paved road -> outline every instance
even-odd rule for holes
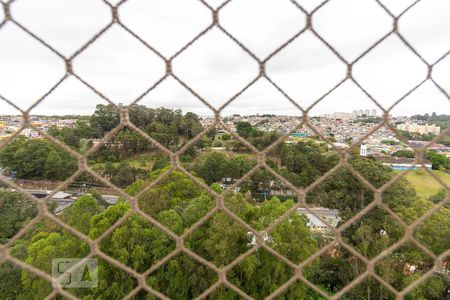
[[[55,194],[56,197],[59,195],[66,194],[66,195],[70,194],[71,195],[66,198],[55,198],[50,199],[50,201],[54,201],[59,203],[61,207],[67,207],[71,205],[78,197],[82,195],[82,193],[74,192],[58,192],[59,193]],[[33,195],[38,198],[44,198],[52,191],[42,190],[24,190],[27,192]],[[117,203],[119,198],[118,196],[110,195],[102,195],[102,197],[108,204],[113,205]],[[11,189],[11,191],[16,191],[13,189]]]
[[[336,217],[338,216],[338,212],[337,210],[333,210],[326,208],[320,207],[316,207],[318,208],[311,208],[310,210],[315,213],[322,216],[331,217]],[[304,208],[300,208],[298,209],[299,213],[306,214],[310,212]]]

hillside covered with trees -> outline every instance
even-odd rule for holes
[[[177,234],[181,234],[214,206],[213,198],[184,174],[176,171],[139,197],[140,208]],[[143,272],[175,249],[175,242],[139,215],[133,215],[101,242],[100,247],[104,252],[139,272]],[[196,253],[220,267],[225,266],[254,245],[254,236],[223,212],[218,212],[185,239],[185,245]],[[29,233],[14,244],[10,251],[12,255],[49,273],[54,257],[82,257],[88,253],[89,246],[47,219],[39,223]],[[199,295],[218,279],[216,274],[187,255],[179,254],[150,275],[147,280],[148,284],[173,299],[191,299]],[[295,200],[273,196],[261,201],[251,196],[265,186],[274,186],[273,178],[262,171],[253,176],[247,186],[226,196],[225,205],[248,224],[257,230],[263,230],[293,205]],[[260,249],[233,268],[227,275],[229,280],[248,294],[258,299],[265,297],[293,275],[293,270],[265,250]],[[266,244],[296,264],[302,262],[319,249],[333,242],[332,237],[310,230],[306,216],[293,214],[267,234]],[[344,169],[327,178],[308,198],[309,203],[339,210],[343,223],[373,200],[373,194],[349,172]],[[344,240],[369,260],[401,238],[404,230],[382,209],[376,208],[342,232]],[[364,263],[339,244],[333,244],[329,251],[307,265],[303,272],[306,278],[328,293],[334,294],[366,270]],[[122,201],[113,206],[103,206],[92,194],[85,194],[59,216],[65,222],[94,239],[99,236],[130,209],[128,204]],[[399,291],[433,267],[433,261],[412,243],[407,243],[376,264],[376,272]],[[272,163],[278,172],[292,173],[293,181],[300,186],[308,185],[310,180],[326,171],[330,156],[320,152],[320,147],[304,145],[286,145],[280,160]],[[255,163],[246,156],[228,156],[212,152],[201,156],[192,164],[193,172],[218,192],[222,192],[219,183],[224,176],[238,177]],[[0,266],[0,291],[5,299],[42,299],[51,291],[50,284],[7,263]],[[135,280],[127,274],[100,259],[99,268],[99,287],[92,289],[75,289],[70,291],[82,299],[120,299],[136,286]],[[412,188],[405,180],[400,180],[383,194],[383,201],[409,225],[434,205],[431,201],[419,199]],[[2,242],[6,241],[36,213],[31,204],[14,192],[3,191],[2,196]],[[437,255],[449,248],[450,209],[441,209],[415,232],[415,237]],[[350,164],[376,186],[386,183],[395,173],[370,158],[352,157]],[[434,277],[409,294],[406,299],[442,299],[449,282],[437,273]],[[372,299],[395,299],[392,295],[375,280],[369,278],[349,292],[343,299],[365,299],[369,293]],[[291,286],[279,299],[323,299],[318,294],[303,284],[298,283]],[[149,173],[129,186],[126,191],[134,196],[168,168],[163,167]],[[212,294],[214,299],[239,299],[237,295],[228,289],[220,288]],[[308,162],[310,170],[303,176],[299,164],[289,156],[300,157],[304,164]],[[140,293],[136,299],[153,299],[148,295]],[[29,203],[19,210],[14,204]],[[218,173],[206,172],[218,166]]]

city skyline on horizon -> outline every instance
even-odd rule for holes
[[[369,117],[380,117],[384,116],[381,110],[376,110],[376,115],[373,115],[373,109],[371,109],[369,115],[365,114],[368,109],[356,109],[352,111],[334,111],[326,113],[320,114],[314,114],[308,113],[308,116],[313,117],[323,117],[327,115],[338,114],[353,114],[357,111],[363,111],[365,115]],[[257,116],[272,115],[282,117],[284,116],[289,117],[302,116],[300,109],[298,114],[278,114],[269,112],[263,113],[246,114],[234,113],[225,114],[221,113],[221,117],[227,117],[235,115],[244,116]],[[29,114],[30,116],[35,117],[66,117],[70,116],[79,117],[91,116],[94,112],[93,110],[92,113],[80,114]],[[434,112],[437,115],[450,115],[446,113],[440,113],[436,111],[428,111],[420,113],[407,115],[398,114],[396,115],[389,113],[394,117],[406,117],[410,118],[416,115],[423,115],[427,114],[431,116]],[[17,117],[22,115],[21,113],[13,114],[7,114],[0,112],[0,117],[8,117],[13,116]],[[196,114],[200,117],[206,117],[204,118],[214,117],[213,113],[209,114]],[[180,109],[182,112],[184,114],[192,111],[179,108],[173,108],[176,109]],[[168,108],[166,107],[161,106],[157,107],[151,107],[155,109],[160,108]]]

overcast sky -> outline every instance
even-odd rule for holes
[[[74,71],[115,103],[130,103],[166,74],[164,61],[118,25],[114,25],[73,61]],[[173,60],[173,72],[213,106],[218,107],[248,84],[258,75],[259,67],[255,60],[217,28],[213,28]],[[111,21],[111,9],[100,0],[17,0],[10,6],[14,19],[68,57]],[[0,95],[26,109],[49,90],[65,73],[64,61],[12,23],[9,22],[0,29]],[[268,61],[266,70],[269,77],[302,107],[306,108],[346,77],[347,68],[316,36],[307,31]],[[171,57],[199,33],[211,24],[211,12],[199,0],[130,0],[120,7],[119,14],[121,21],[165,57]],[[221,25],[259,58],[263,59],[305,27],[306,16],[288,0],[233,0],[222,9],[219,14]],[[331,0],[313,15],[313,28],[348,61],[354,60],[379,39],[392,29],[393,19],[373,0]],[[427,77],[427,66],[393,34],[356,63],[353,68],[354,77],[379,103],[387,108],[408,91]],[[450,50],[450,0],[423,0],[400,18],[399,27],[402,34],[426,61],[433,63]],[[31,114],[91,114],[98,103],[107,103],[76,79],[68,78],[34,110]],[[301,112],[266,80],[262,78],[224,109],[224,115],[235,113],[245,114],[266,113],[295,115]],[[174,79],[168,78],[141,100],[146,106],[178,108],[209,116],[211,111]],[[355,109],[373,109],[376,105],[350,81],[346,81],[312,109],[311,114],[316,115],[333,112],[351,112]],[[450,114],[450,102],[429,80],[393,110],[394,115],[407,115],[433,112]],[[433,78],[450,94],[450,55],[434,67]],[[384,0],[385,5],[396,16],[414,0]],[[309,12],[323,1],[317,0],[296,0]],[[0,115],[18,113],[0,99]],[[208,0],[210,6],[215,7],[224,1]],[[4,17],[0,9],[0,24]]]

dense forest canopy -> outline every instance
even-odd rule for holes
[[[138,198],[141,209],[175,233],[180,235],[214,206],[214,199],[184,174],[176,171]],[[101,250],[141,273],[175,249],[175,242],[139,215],[133,215],[100,244]],[[186,238],[184,245],[221,268],[253,246],[253,237],[248,231],[223,212],[218,212]],[[41,222],[13,246],[10,252],[16,257],[49,273],[53,257],[81,257],[87,254],[88,246],[52,222],[48,220]],[[174,299],[190,299],[200,294],[217,279],[215,273],[184,254],[179,254],[148,277],[148,284]],[[292,269],[261,248],[228,272],[228,279],[254,298],[264,298],[292,276]],[[367,258],[373,258],[404,235],[403,229],[383,210],[376,208],[343,232],[344,240]],[[373,200],[370,191],[347,171],[342,169],[328,179],[311,194],[311,203],[339,210],[344,222]],[[304,271],[305,277],[328,293],[335,293],[365,271],[364,263],[337,243],[331,250],[308,265]],[[302,262],[320,248],[330,243],[331,238],[311,231],[305,216],[294,214],[268,234],[267,244],[295,263]],[[60,216],[63,221],[94,239],[99,236],[130,209],[124,201],[109,207],[102,206],[92,194],[85,194]],[[376,271],[396,288],[402,289],[433,266],[433,261],[413,244],[407,243],[377,264]],[[256,230],[263,230],[295,204],[293,199],[281,200],[275,196],[259,203],[244,193],[234,192],[226,196],[225,205]],[[0,290],[7,291],[5,299],[40,299],[52,290],[45,281],[8,263],[1,266]],[[91,290],[70,290],[84,299],[120,299],[136,286],[136,282],[124,272],[100,260],[99,268],[100,286]],[[431,201],[419,199],[406,181],[400,180],[385,192],[383,200],[406,222],[410,224],[434,205]],[[414,236],[438,255],[448,249],[450,210],[443,207],[417,230]],[[3,233],[3,242],[9,238],[36,213],[29,204],[19,211],[13,203],[28,202],[17,193],[3,191],[2,228],[11,228]],[[394,174],[372,159],[355,157],[351,161],[352,166],[377,185],[390,179]],[[438,275],[408,295],[406,299],[441,299],[447,283]],[[378,299],[395,299],[376,280],[367,280],[347,294],[344,299],[364,298],[368,291]],[[319,295],[301,283],[296,283],[280,299],[322,299]],[[138,180],[127,188],[128,193],[135,195],[147,184],[167,169],[152,171],[145,179]],[[219,289],[214,294],[216,299],[239,299],[236,294],[226,289]],[[212,182],[212,188],[220,192],[220,188],[209,175],[199,172],[206,182]],[[224,159],[226,163],[239,164],[246,160],[238,156]],[[224,160],[211,153],[199,163],[200,167],[212,159]],[[418,268],[411,274],[404,271],[406,265],[413,265]],[[266,174],[258,174],[256,188],[263,183]],[[289,167],[285,167],[287,172],[297,172]],[[153,297],[140,295],[144,299]]]
[[[196,114],[189,112],[183,115],[180,109],[177,110],[164,108],[149,108],[143,105],[132,105],[129,109],[129,117],[131,122],[166,147],[176,147],[180,144],[201,132],[203,128]],[[58,138],[70,146],[78,150],[83,150],[83,140],[90,139],[99,139],[118,126],[120,122],[120,115],[115,106],[110,105],[97,105],[96,110],[92,116],[80,118],[75,124],[74,128],[65,128],[59,129],[56,127],[50,128],[49,133]],[[127,151],[137,151],[147,143],[142,137],[133,131],[125,128],[114,139],[110,144],[119,143],[126,144]],[[119,153],[117,158],[124,158]]]
[[[145,192],[139,193],[170,168],[170,159],[133,131],[126,128],[88,159],[92,168],[131,195],[137,196],[140,209],[177,235],[183,234],[217,204],[214,198],[183,172],[175,170]],[[294,212],[265,234],[265,243],[295,264],[303,262],[324,246],[330,247],[321,256],[308,263],[302,275],[329,295],[335,294],[366,270],[365,262],[335,241],[330,230],[318,231],[311,227],[307,216]],[[211,131],[181,157],[181,163],[193,175],[219,193],[250,171],[256,164],[256,157],[229,134]],[[226,207],[257,231],[263,231],[294,206],[297,200],[278,178],[265,169],[258,169],[235,190],[223,194]],[[176,249],[175,241],[135,212],[100,242],[99,247],[103,252],[138,272],[144,272]],[[220,209],[184,239],[185,246],[219,268],[226,266],[255,245],[254,234]],[[17,178],[64,180],[77,169],[76,159],[46,140],[29,140],[19,137],[0,151],[0,165],[16,172]],[[267,165],[297,187],[307,187],[338,164],[340,156],[325,143],[312,139],[290,144],[280,143],[267,156]],[[49,219],[43,219],[11,245],[9,254],[50,274],[52,259],[60,257],[80,258],[89,254],[89,246]],[[338,228],[375,200],[373,192],[345,167],[331,174],[306,195],[308,205],[337,210],[340,218]],[[148,285],[173,299],[193,299],[217,281],[217,274],[185,253],[179,253],[147,277]],[[227,274],[228,280],[257,300],[266,297],[293,276],[294,272],[288,265],[261,247],[232,268]],[[387,212],[378,205],[343,230],[342,239],[364,257],[373,259],[404,236],[404,228]],[[156,109],[134,106],[129,111],[133,123],[165,146],[175,150],[203,130],[198,117],[190,113],[182,114],[180,110]],[[80,197],[56,217],[93,239],[97,238],[130,210],[130,206],[122,197],[116,205],[108,205],[98,191],[92,190]],[[434,261],[413,243],[407,242],[376,263],[375,272],[396,289],[400,291],[434,267]],[[98,106],[94,116],[80,118],[74,128],[51,129],[50,133],[77,151],[83,152],[90,148],[93,140],[101,137],[119,124],[119,116],[112,106]],[[406,179],[400,178],[383,192],[383,202],[407,225],[419,219],[429,210],[446,199],[446,190],[442,190],[428,198],[420,197]],[[37,276],[6,262],[0,265],[0,299],[43,299],[51,292],[51,285]],[[37,206],[18,193],[7,189],[0,189],[0,243],[5,244],[37,214]],[[137,286],[136,280],[128,274],[99,258],[99,286],[91,289],[69,289],[71,293],[83,299],[121,299]],[[446,204],[414,230],[414,237],[437,256],[450,249],[450,205]],[[380,187],[397,175],[394,171],[371,158],[352,153],[347,162],[375,187]],[[440,270],[436,270],[431,278],[406,295],[405,299],[442,300],[450,283]],[[369,276],[341,299],[395,299],[394,295],[373,278]],[[237,133],[262,150],[279,137],[278,133],[261,131],[245,122],[236,124]],[[319,294],[300,281],[290,286],[278,299],[324,299]],[[224,287],[220,287],[209,296],[213,299],[240,299],[236,293]],[[412,152],[398,151],[394,156],[411,158]],[[134,299],[154,299],[142,291]],[[214,143],[219,143],[226,150],[212,151]]]

